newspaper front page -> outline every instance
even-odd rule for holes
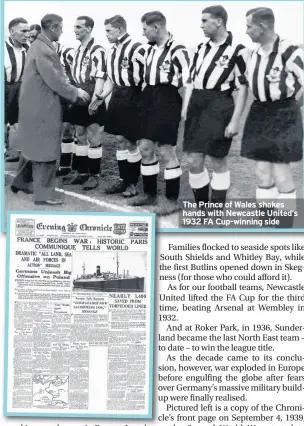
[[[83,419],[27,418],[1,418],[1,425],[16,426],[195,426],[205,425],[218,426],[299,426],[303,424],[303,384],[304,380],[303,349],[303,329],[304,293],[303,273],[304,247],[303,234],[293,235],[267,235],[262,241],[259,235],[203,235],[159,234],[156,255],[155,317],[153,419],[93,419],[88,415]],[[23,343],[17,344],[18,353],[28,361],[18,365],[18,373],[12,382],[10,393],[21,399],[21,388],[24,400],[31,385],[25,373],[31,364],[30,357],[25,357],[30,338],[26,328],[29,322],[28,312],[24,309],[23,318],[17,321],[24,323]],[[57,340],[64,335],[63,320],[54,331]],[[82,333],[87,336],[92,333],[92,325],[84,324]],[[81,363],[85,357],[80,343],[77,352]],[[103,370],[102,361],[96,368],[95,374],[99,377]],[[44,330],[48,325],[48,318],[44,312]],[[13,322],[14,315],[11,307],[8,315]],[[138,346],[133,342],[134,348],[139,356]],[[13,364],[13,352],[8,360]],[[35,366],[42,363],[36,358]],[[36,345],[44,338],[40,335]],[[55,371],[62,375],[63,369]],[[78,378],[84,383],[83,375]]]
[[[150,214],[100,214],[96,215],[74,214],[21,214],[17,212],[10,215],[8,255],[6,315],[7,323],[6,384],[5,414],[23,416],[33,415],[95,417],[132,417],[151,418],[152,364],[152,334],[154,277],[154,216]]]

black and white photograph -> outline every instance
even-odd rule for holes
[[[4,416],[54,418],[70,417],[88,419],[102,418],[107,419],[152,419],[152,399],[155,274],[155,215],[150,213],[109,213],[89,212],[85,213],[43,212],[13,212],[8,213],[7,248],[5,325],[4,400]],[[19,231],[32,228],[33,233]]]
[[[124,293],[146,293],[145,281],[147,273],[147,252],[135,252],[131,251],[123,252],[106,252],[102,251],[94,252],[90,252],[74,251],[72,262],[72,284],[74,292],[91,291],[113,293],[117,292]]]
[[[145,2],[117,1],[56,2],[4,1],[5,126],[4,157],[4,210],[18,210],[129,212],[151,212],[157,214],[157,228],[166,231],[192,227],[198,230],[232,228],[259,229],[302,228],[299,211],[303,199],[303,2],[226,1],[222,2],[172,1]]]

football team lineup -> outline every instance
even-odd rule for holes
[[[302,198],[302,182],[303,128],[301,114],[303,91],[303,51],[297,43],[281,38],[276,31],[275,8],[260,6],[247,10],[244,20],[247,35],[255,45],[250,49],[236,41],[227,26],[228,14],[224,6],[214,5],[202,8],[200,26],[205,38],[193,55],[168,29],[166,16],[160,11],[146,12],[141,17],[142,32],[148,43],[136,42],[128,33],[126,20],[120,14],[104,19],[104,30],[111,47],[106,51],[91,34],[96,25],[90,16],[79,15],[74,23],[74,35],[79,44],[77,48],[63,47],[59,42],[63,27],[63,18],[56,14],[45,14],[38,25],[30,25],[25,18],[15,18],[8,23],[9,37],[5,44],[5,121],[7,130],[6,147],[6,209],[22,204],[23,209],[41,209],[55,207],[65,210],[150,211],[156,213],[166,229],[192,225],[202,227],[237,227],[241,225],[263,227],[292,228],[297,217],[297,198]],[[191,218],[180,218],[180,211],[186,204],[187,209],[198,208],[205,217],[194,224]],[[231,199],[238,199],[243,212],[229,212]],[[214,220],[209,216],[224,216],[224,212],[230,216],[244,216],[246,220],[221,217]],[[248,205],[257,207],[255,218]],[[40,98],[41,89],[46,92],[45,99]],[[191,212],[183,210],[185,217]]]

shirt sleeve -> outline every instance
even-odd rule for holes
[[[92,54],[92,62],[91,77],[95,78],[99,78],[106,79],[107,72],[106,71],[106,54],[105,50],[101,47],[98,47]]]
[[[199,54],[199,51],[201,47],[201,45],[199,45],[196,49],[190,60],[189,71],[189,76],[188,83],[190,83],[194,82],[196,67]]]
[[[145,64],[145,59],[147,51],[147,46],[141,44],[136,50],[134,57],[135,60],[144,66]]]
[[[286,66],[287,70],[292,72],[296,77],[301,86],[303,87],[304,83],[304,75],[303,77],[304,71],[303,63],[304,51],[300,47],[296,46],[291,46],[287,49],[286,54],[291,53],[288,58],[286,62]]]
[[[145,58],[146,52],[146,47],[140,43],[139,42],[137,47],[136,45],[136,48],[132,57],[133,67],[133,76],[135,84],[140,87],[143,87],[144,81]]]
[[[190,60],[189,53],[185,46],[181,48],[177,49],[173,56],[172,60],[174,67],[178,70],[180,83],[180,86],[184,86],[189,82],[190,70]]]
[[[110,48],[105,51],[105,64],[106,74],[105,79],[108,79],[112,81],[111,61],[112,49]]]
[[[67,48],[63,50],[61,55],[60,58],[61,63],[68,81],[72,82],[73,80],[72,75],[73,55],[73,49],[71,48]]]
[[[240,46],[237,55],[236,59],[235,68],[235,88],[237,89],[242,85],[248,85],[247,74],[247,64],[249,56],[249,51],[248,49],[241,45]]]

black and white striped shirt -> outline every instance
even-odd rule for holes
[[[74,50],[72,69],[72,77],[76,84],[80,84],[93,82],[97,78],[101,78],[105,79],[106,75],[106,70],[105,51],[103,47],[96,43],[95,42],[93,37],[85,47],[80,46]]]
[[[108,52],[107,59],[107,74],[116,86],[142,86],[144,79],[144,66],[145,48],[143,44],[132,40],[129,34],[127,33],[120,38],[119,42],[114,44]]]
[[[73,79],[72,71],[74,55],[74,49],[72,48],[66,48],[62,47],[60,54],[60,60],[63,67],[68,80],[70,83],[75,84],[75,82]]]
[[[209,40],[200,44],[195,52],[190,69],[190,77],[189,82],[192,83],[195,89],[207,89],[222,91],[233,90],[243,84],[247,83],[245,75],[246,69],[246,62],[248,55],[247,49],[241,44],[234,43],[232,35],[230,32],[225,41],[220,44],[216,44]]]
[[[10,36],[9,38],[5,43],[4,55],[5,77],[5,83],[13,83],[21,81],[24,69],[27,50],[24,46],[20,47],[15,46],[14,42]]]
[[[185,46],[175,41],[171,33],[170,37],[164,46],[159,47],[155,44],[150,44],[145,55],[145,81],[147,85],[169,84],[179,88],[187,84],[189,77],[189,65],[190,61],[188,52]]]
[[[53,42],[53,44],[57,53],[59,57],[65,73],[69,82],[75,84],[72,74],[72,70],[74,55],[74,49],[72,48],[65,48],[61,43],[57,42]]]
[[[249,85],[255,99],[262,102],[283,100],[294,96],[301,86],[303,88],[303,50],[288,40],[281,40],[278,35],[271,52],[266,54],[259,45],[248,58],[247,67],[247,77]]]

